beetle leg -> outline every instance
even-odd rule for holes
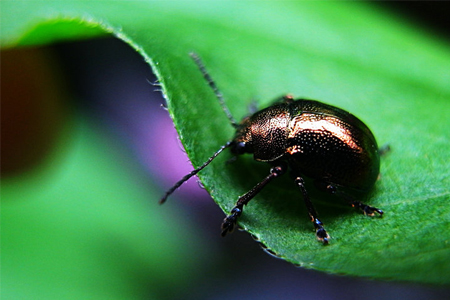
[[[348,201],[349,205],[355,208],[359,208],[364,214],[370,216],[374,216],[377,212],[380,216],[383,215],[383,211],[375,207],[371,206],[368,205],[360,201],[354,200],[354,198],[348,194],[340,190],[339,188],[332,184],[328,184],[323,182],[320,182],[316,184],[318,185],[318,186],[332,194],[336,194],[336,195],[345,199]]]
[[[326,231],[323,226],[323,223],[318,219],[318,215],[311,201],[307,192],[303,178],[299,176],[296,176],[294,180],[295,182],[299,187],[303,195],[303,198],[305,203],[308,210],[309,215],[314,225],[316,232],[316,236],[319,241],[326,245],[328,242],[330,237]]]
[[[370,216],[374,216],[376,211],[381,217],[383,215],[383,211],[379,209],[365,204],[359,201],[351,201],[349,204],[353,207],[358,208],[366,215]]]
[[[385,144],[379,148],[378,151],[380,156],[384,156],[385,155],[391,151],[390,145],[389,144]]]
[[[271,181],[275,178],[285,173],[287,167],[284,163],[274,167],[270,169],[270,174],[255,186],[249,191],[243,195],[239,197],[239,198],[235,206],[231,211],[230,215],[227,216],[224,220],[221,227],[222,232],[221,235],[224,236],[229,232],[232,232],[237,222],[238,217],[242,214],[244,204],[245,206],[253,198]]]

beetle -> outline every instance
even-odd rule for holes
[[[306,190],[304,177],[312,179],[318,188],[346,199],[351,206],[360,209],[368,216],[383,215],[383,211],[357,200],[354,195],[367,194],[372,190],[379,175],[380,167],[380,153],[374,135],[362,121],[347,111],[315,100],[295,99],[290,95],[281,97],[272,105],[245,117],[240,123],[236,122],[225,103],[222,94],[210,76],[198,55],[191,53],[192,58],[215,94],[222,108],[236,131],[234,137],[213,154],[205,163],[185,176],[167,191],[160,201],[161,205],[183,183],[206,167],[226,148],[230,148],[232,155],[252,154],[256,161],[268,163],[271,167],[269,174],[249,191],[240,197],[228,216],[224,219],[221,228],[222,237],[233,231],[245,205],[251,200],[269,183],[289,170],[294,181],[300,190],[310,218],[314,226],[317,239],[324,244],[328,244],[330,238]]]

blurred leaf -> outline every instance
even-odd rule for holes
[[[175,214],[160,210],[157,202],[149,202],[148,198],[155,194],[135,171],[122,153],[89,122],[79,120],[75,127],[65,126],[62,139],[50,161],[33,172],[2,180],[2,207],[1,216],[2,238],[2,296],[6,299],[88,299],[92,298],[125,299],[136,299],[169,297],[191,282],[183,275],[188,271],[194,278],[193,266],[199,268],[199,262],[195,262],[197,253],[201,252],[193,236],[185,229],[167,220],[181,218]],[[187,251],[192,260],[184,259]]]
[[[368,218],[334,202],[314,201],[332,238],[330,246],[325,247],[316,242],[300,194],[288,178],[267,188],[246,207],[240,224],[274,253],[292,263],[332,273],[437,283],[449,283],[450,263],[450,205],[450,170],[448,161],[450,145],[448,119],[450,108],[450,53],[448,44],[367,3],[321,2],[205,2],[201,1],[121,2],[50,1],[26,3],[17,1],[3,1],[2,6],[2,45],[10,47],[35,43],[44,35],[39,24],[48,24],[50,19],[56,27],[61,22],[67,27],[67,19],[72,21],[69,38],[75,36],[94,24],[124,40],[141,53],[150,64],[159,79],[168,103],[168,108],[188,154],[195,165],[199,165],[232,136],[233,131],[212,93],[188,55],[192,51],[198,52],[225,96],[228,106],[237,119],[245,115],[249,104],[255,98],[262,108],[276,97],[288,93],[301,97],[316,99],[347,109],[362,119],[372,129],[380,144],[389,143],[394,151],[382,160],[382,178],[370,203],[386,211],[383,218]],[[232,208],[237,198],[267,174],[268,167],[243,157],[230,166],[223,163],[231,156],[226,153],[200,174],[203,184],[226,213]],[[63,39],[64,35],[56,34],[54,40]],[[52,28],[49,35],[59,31]]]

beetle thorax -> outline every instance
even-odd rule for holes
[[[245,153],[254,153],[254,159],[260,161],[273,161],[284,155],[286,151],[286,141],[288,133],[288,128],[290,115],[286,105],[278,105],[260,111],[251,116],[244,119],[241,123],[236,133],[234,141],[236,143],[245,143]]]

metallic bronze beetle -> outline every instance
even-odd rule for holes
[[[325,244],[329,242],[329,236],[323,226],[305,188],[303,176],[313,179],[319,188],[346,198],[349,204],[360,209],[367,215],[384,214],[381,210],[363,203],[354,199],[352,195],[368,193],[373,187],[379,174],[380,158],[378,147],[375,138],[367,126],[355,116],[339,108],[316,101],[302,99],[294,100],[292,96],[284,96],[273,105],[246,117],[238,125],[225,105],[221,94],[197,55],[190,54],[213,89],[222,107],[236,130],[234,138],[223,146],[201,166],[184,177],[166,192],[160,203],[164,203],[168,196],[183,183],[203,169],[226,148],[230,148],[233,154],[238,155],[252,153],[255,160],[268,163],[272,166],[269,175],[244,195],[240,196],[235,206],[222,223],[222,236],[233,230],[244,206],[266,186],[273,179],[283,174],[289,169],[294,180],[301,190],[310,217],[315,227],[317,239]]]

